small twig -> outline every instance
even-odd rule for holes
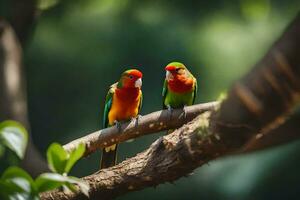
[[[165,130],[179,128],[184,124],[190,121],[200,114],[206,111],[211,111],[220,103],[216,102],[210,102],[208,103],[199,104],[191,106],[185,108],[186,116],[185,118],[181,117],[183,112],[183,109],[174,109],[170,118],[169,112],[165,110],[154,112],[138,118],[138,123],[134,120],[126,123],[122,123],[121,128],[122,132],[120,133],[117,127],[115,126],[97,131],[75,140],[65,145],[64,144],[64,149],[69,152],[75,149],[80,143],[84,143],[86,145],[86,149],[85,156],[86,156],[94,152],[98,149],[106,147],[116,143],[124,142],[124,141],[135,138],[145,135]]]

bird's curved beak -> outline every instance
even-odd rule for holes
[[[166,79],[169,80],[173,79],[174,77],[171,72],[167,70],[166,73]]]
[[[135,81],[135,87],[137,88],[141,88],[142,84],[142,80],[143,79],[139,78]]]

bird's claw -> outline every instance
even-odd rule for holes
[[[185,104],[182,110],[183,111],[180,115],[179,118],[185,117],[183,118],[186,119],[187,115],[186,110],[186,106]]]
[[[142,116],[139,114],[135,117],[132,117],[131,120],[132,123],[134,120],[135,123],[136,128],[137,127],[139,122],[139,118]]]
[[[130,120],[130,122],[133,122],[137,119],[135,117],[131,117]]]
[[[142,115],[138,114],[136,118],[136,126],[138,126],[139,120]]]
[[[119,121],[115,120],[114,122],[118,130],[118,132],[121,132],[121,123]]]
[[[169,118],[171,121],[173,109],[170,105],[165,106],[167,107],[167,109],[169,112],[170,113]]]

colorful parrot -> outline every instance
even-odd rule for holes
[[[104,128],[116,125],[120,128],[120,122],[130,120],[138,116],[140,110],[142,105],[142,100],[143,98],[141,89],[142,83],[142,74],[139,70],[133,69],[129,69],[122,73],[120,80],[116,83],[110,86],[110,88],[106,96],[104,111],[103,120],[103,126]],[[101,169],[104,168],[110,167],[116,164],[117,143],[113,145],[105,148],[103,150],[101,162]]]
[[[171,62],[165,67],[166,73],[166,77],[164,82],[162,94],[163,100],[163,108],[171,111],[175,108],[183,108],[184,114],[185,115],[184,107],[194,104],[197,93],[197,80],[185,66],[184,64],[177,62]]]

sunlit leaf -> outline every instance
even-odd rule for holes
[[[13,121],[10,120],[0,123],[0,138],[6,146],[16,153],[18,156],[18,157],[22,159],[24,156],[28,139],[28,135],[26,130],[20,123]]]
[[[38,195],[37,194],[33,195],[26,193],[14,193],[8,196],[8,200],[38,200],[40,199]]]
[[[8,200],[31,200],[30,195],[25,193],[15,193],[8,195]]]
[[[228,92],[224,91],[220,93],[217,99],[217,101],[222,101],[226,99],[227,97],[227,93]]]
[[[36,181],[35,179],[35,184],[39,192],[42,192],[55,189],[56,188],[61,187],[65,182],[65,176],[59,175],[61,174],[53,173],[44,173],[37,177]]]
[[[67,173],[69,173],[69,172],[75,163],[81,158],[85,151],[85,145],[81,143],[82,144],[79,144],[77,148],[69,154],[69,157],[64,171]]]
[[[3,180],[11,179],[14,178],[18,178],[18,177],[26,179],[30,184],[33,184],[34,182],[32,178],[27,172],[22,169],[18,167],[10,167],[4,171],[1,178]]]
[[[31,177],[27,172],[22,169],[18,167],[13,166],[11,167],[10,167],[4,171],[1,177],[1,178],[5,180],[6,179],[17,177],[22,177],[30,181],[30,182],[34,182],[33,181]]]
[[[68,155],[61,145],[57,143],[53,143],[48,147],[47,154],[47,159],[49,167],[53,172],[56,172],[62,174],[64,173],[65,169],[67,163]]]
[[[8,199],[8,196],[11,194],[19,192],[18,193],[24,192],[23,191],[23,190],[17,186],[10,182],[2,180],[0,180],[0,197],[5,198],[3,199]]]
[[[69,187],[73,192],[74,188],[75,187],[69,185],[72,184],[76,184],[84,194],[88,196],[89,186],[88,184],[78,178],[74,177],[65,176],[55,173],[43,173],[45,174],[41,174],[36,180],[35,183],[37,188],[39,192],[42,192],[55,189],[64,185]]]
[[[20,188],[23,192],[30,194],[31,192],[31,186],[29,182],[29,181],[24,178],[20,177],[14,177],[16,178],[12,178],[6,181],[13,183],[16,186]]]
[[[38,200],[38,197],[36,193],[36,195],[32,194],[31,187],[31,186],[28,180],[27,180],[22,177],[17,177],[15,178],[3,180],[0,181],[0,195],[1,199],[8,200]]]
[[[6,184],[6,194],[8,194],[9,198],[7,199],[37,199],[37,195],[33,179],[31,177],[27,172],[22,169],[18,167],[9,167],[2,175],[1,179],[4,184]]]
[[[89,184],[88,184],[84,181],[76,177],[70,177],[70,175],[68,178],[73,180],[69,182],[71,183],[74,183],[78,185],[79,188],[84,195],[89,196],[89,188],[90,190]]]

